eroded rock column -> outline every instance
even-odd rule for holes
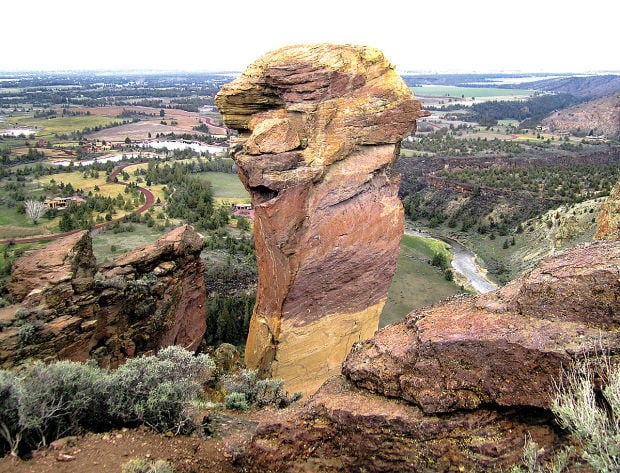
[[[223,87],[215,99],[227,125],[240,131],[239,147],[234,156],[242,182],[251,194],[255,210],[255,241],[259,273],[258,292],[246,348],[246,364],[270,376],[284,379],[288,390],[311,394],[328,377],[339,372],[341,364],[354,342],[370,337],[375,332],[396,265],[403,228],[403,210],[397,195],[399,180],[391,166],[398,157],[400,138],[415,131],[415,120],[427,114],[380,51],[368,47],[321,44],[285,47],[267,54],[248,67],[239,78]]]

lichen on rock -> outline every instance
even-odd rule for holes
[[[289,46],[270,52],[248,67],[240,77],[222,88],[215,100],[227,126],[239,131],[239,149],[234,156],[242,182],[251,194],[255,209],[255,242],[259,275],[257,299],[246,347],[246,363],[266,375],[285,379],[289,390],[311,393],[328,377],[337,372],[352,344],[373,334],[396,266],[404,220],[402,207],[398,197],[399,177],[392,171],[402,137],[415,131],[415,119],[428,115],[380,51],[364,46],[318,44]]]

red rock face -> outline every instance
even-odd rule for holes
[[[614,187],[610,195],[605,202],[601,205],[601,209],[597,219],[597,227],[595,237],[595,239],[616,240],[620,240],[620,181],[618,181]]]
[[[391,167],[398,156],[400,138],[415,130],[415,119],[427,114],[380,52],[367,47],[323,45],[285,47],[268,54],[251,65],[240,78],[222,88],[215,100],[227,125],[240,131],[241,148],[234,156],[242,182],[251,194],[255,208],[255,242],[259,272],[257,299],[246,348],[246,363],[267,375],[284,379],[289,390],[311,393],[331,374],[337,372],[352,343],[372,335],[378,326],[378,321],[396,265],[403,228],[403,210],[397,195],[399,181]]]
[[[27,344],[20,343],[15,316],[17,307],[13,306],[0,315],[0,321],[8,325],[0,334],[0,365],[9,366],[28,358],[85,360],[94,357],[102,366],[116,367],[129,357],[150,352],[169,345],[180,345],[191,350],[197,349],[202,340],[206,327],[204,267],[199,255],[202,248],[201,238],[187,226],[182,226],[165,235],[152,245],[144,245],[97,268],[92,251],[92,243],[87,231],[57,241],[38,251],[27,254],[15,262],[10,289],[14,297],[28,313],[23,322],[37,325],[36,336]]]
[[[476,297],[466,297],[410,314],[404,321],[379,330],[373,338],[355,345],[342,367],[342,376],[329,380],[299,410],[282,419],[261,424],[248,452],[248,471],[300,471],[318,465],[320,471],[506,471],[521,461],[523,440],[527,432],[547,453],[567,440],[556,427],[550,409],[555,384],[564,368],[580,357],[606,351],[616,358],[620,345],[620,244],[606,241],[572,249],[542,261],[537,268],[499,291]]]

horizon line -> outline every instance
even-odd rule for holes
[[[239,75],[243,70],[227,69],[166,69],[120,68],[116,69],[112,68],[98,69],[80,68],[70,69],[0,69],[0,75],[35,74],[87,73],[96,74],[116,73],[133,74],[187,74],[189,73],[200,74]],[[397,73],[405,75],[418,75],[422,74],[445,75],[482,75],[486,74],[501,75],[509,75],[513,74],[526,75],[599,75],[607,74],[612,75],[620,75],[620,70],[592,69],[593,70],[569,71],[545,71],[523,70],[518,69],[510,70],[479,70],[473,71],[455,70],[425,69],[417,70],[396,68]]]

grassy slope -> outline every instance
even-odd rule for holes
[[[249,202],[251,198],[236,174],[217,172],[205,172],[196,174],[197,177],[211,182],[215,198],[220,201],[237,202]]]
[[[444,243],[434,239],[428,239],[404,234],[401,244],[401,250],[397,265],[397,270],[388,293],[388,299],[380,318],[380,328],[403,319],[413,309],[431,305],[460,292],[460,287],[456,284],[445,279],[442,271],[428,263],[435,251],[447,251]]]
[[[165,233],[165,231],[157,230],[156,227],[149,227],[143,224],[132,224],[134,231],[130,232],[114,233],[108,229],[100,231],[93,237],[93,252],[99,264],[110,260],[116,256],[142,245],[154,242]]]

